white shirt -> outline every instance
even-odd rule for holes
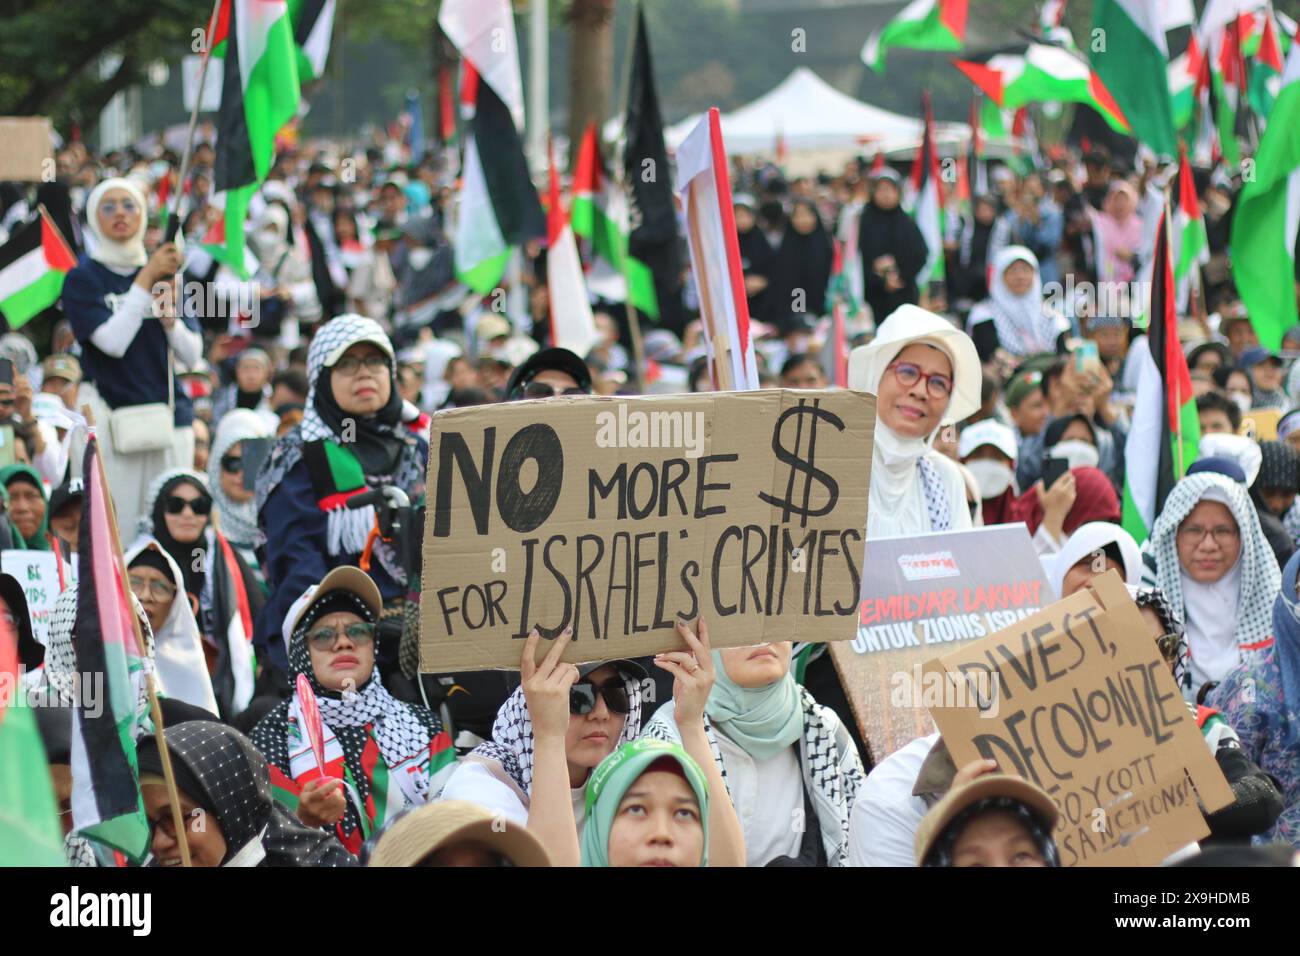
[[[924,760],[940,736],[937,732],[912,741],[875,766],[859,789],[850,815],[849,865],[864,867],[915,867],[915,834],[928,809],[924,799],[912,794]]]
[[[808,826],[817,827],[817,820],[805,820],[802,773],[795,746],[785,748],[779,754],[758,762],[715,728],[715,737],[723,757],[729,791],[743,829],[747,867],[761,867],[781,856],[798,856],[804,832]]]
[[[462,760],[450,777],[439,798],[443,800],[464,800],[478,805],[513,822],[524,826],[528,825],[529,809],[521,800],[515,790],[492,774],[488,767],[479,762]],[[581,788],[571,789],[571,798],[578,836],[581,840],[585,816],[585,783]]]
[[[868,539],[930,533],[932,529],[923,483],[918,468],[905,489],[892,495],[886,495],[874,476],[869,498],[868,525]],[[926,453],[926,459],[935,468],[948,503],[951,520],[950,531],[964,530],[973,526],[967,502],[965,481],[954,461],[933,450]]]

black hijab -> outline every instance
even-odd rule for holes
[[[248,845],[259,842],[264,855],[259,866],[354,866],[357,861],[329,834],[302,824],[273,799],[267,762],[248,739],[234,728],[217,722],[190,721],[166,727],[165,733],[178,788],[215,817],[228,847],[223,866]],[[138,755],[140,771],[161,774],[161,758],[156,737],[142,740]]]
[[[209,493],[189,476],[181,475],[165,483],[160,490],[154,502],[152,516],[154,537],[181,569],[186,591],[198,598],[202,593],[205,575],[207,537],[205,533],[193,542],[181,543],[172,536],[167,526],[165,501],[180,484],[189,484],[203,496],[211,500]],[[207,520],[211,525],[211,511]]]
[[[810,211],[814,218],[814,229],[808,233],[800,233],[793,225],[793,212],[787,220],[782,241],[773,261],[766,300],[765,319],[785,329],[791,319],[794,290],[801,290],[806,294],[804,315],[810,317],[821,316],[825,310],[825,295],[832,267],[833,253],[832,241],[813,203],[806,199],[797,199],[792,207],[802,207]]]
[[[404,445],[401,429],[402,400],[399,392],[394,370],[390,362],[389,373],[391,382],[390,397],[386,405],[372,416],[356,416],[344,411],[333,396],[330,379],[332,368],[322,367],[315,389],[315,409],[326,426],[336,435],[345,435],[354,428],[356,433],[349,449],[356,455],[366,475],[388,475],[394,472],[400,459]]]

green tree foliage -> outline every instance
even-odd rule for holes
[[[0,115],[49,115],[64,133],[75,123],[85,126],[93,122],[115,93],[142,81],[148,65],[159,58],[174,63],[192,51],[192,31],[204,25],[212,7],[206,0],[0,0]],[[109,78],[100,77],[100,63],[105,56],[120,55],[121,61]]]

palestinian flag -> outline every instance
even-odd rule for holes
[[[252,643],[254,618],[251,601],[232,547],[223,534],[216,532],[215,537],[219,552],[212,564],[212,613],[223,642],[218,648],[216,667],[211,676],[221,718],[228,720],[246,710],[252,700],[256,667]]]
[[[1275,351],[1280,348],[1283,333],[1298,322],[1295,291],[1295,255],[1297,228],[1300,223],[1300,44],[1293,44],[1285,65],[1282,88],[1273,107],[1272,117],[1255,156],[1255,175],[1242,189],[1232,221],[1230,247],[1233,277],[1262,346]]]
[[[67,862],[62,849],[63,838],[46,754],[34,712],[20,691],[22,678],[16,630],[13,624],[0,622],[0,681],[8,690],[0,696],[0,867],[65,866]]]
[[[74,714],[71,755],[73,827],[83,835],[139,861],[147,852],[150,832],[139,791],[136,741],[146,730],[146,716],[139,706],[146,676],[129,597],[121,554],[110,517],[107,485],[98,453],[97,440],[91,436],[84,452],[83,477],[85,498],[79,531],[77,605],[73,636],[77,670],[83,679],[103,679],[103,692],[90,708],[81,700]]]
[[[548,149],[550,156],[547,246],[548,251],[546,265],[552,346],[569,350],[584,358],[601,337],[596,330],[575,238],[563,204],[558,172],[555,166],[553,151]]]
[[[1113,130],[1131,135],[1132,129],[1107,86],[1079,54],[1063,47],[1031,42],[1024,47],[1024,53],[1000,52],[981,62],[973,60],[954,60],[954,65],[962,72],[999,108],[1015,109],[1032,103],[1051,102],[1083,103],[1095,109]],[[992,126],[986,122],[985,126],[993,133]]]
[[[336,0],[287,0],[297,55],[299,76],[302,82],[309,82],[323,78],[331,42]]]
[[[530,176],[520,136],[510,112],[489,83],[477,81],[475,110],[466,135],[461,175],[462,181],[454,243],[455,267],[458,279],[481,296],[488,293],[501,282],[512,247],[546,236],[545,216]]]
[[[1167,71],[1168,83],[1173,114],[1173,122],[1176,130],[1183,130],[1191,124],[1194,118],[1197,96],[1197,80],[1201,67],[1202,55],[1193,33],[1186,51],[1169,63]]]
[[[1210,260],[1206,225],[1200,207],[1192,172],[1185,149],[1180,149],[1180,158],[1178,207],[1174,217],[1178,252],[1174,275],[1178,288],[1178,301],[1186,304],[1188,290],[1196,281],[1199,267]]]
[[[225,69],[214,168],[214,190],[225,193],[225,234],[228,264],[243,275],[244,226],[250,199],[267,176],[274,158],[276,133],[296,115],[300,101],[299,76],[291,21],[285,0],[230,0],[224,65]]]
[[[947,51],[960,50],[964,42],[967,17],[967,0],[912,0],[901,12],[881,28],[871,34],[861,52],[861,60],[878,73],[884,72],[887,50],[893,47]]]
[[[1159,0],[1095,0],[1093,15],[1093,34],[1105,37],[1104,47],[1093,47],[1092,67],[1111,91],[1132,128],[1133,135],[1159,155],[1172,156],[1177,155],[1177,142],[1168,85],[1168,54]]]
[[[934,147],[933,118],[929,92],[922,94],[925,122],[923,138],[913,165],[910,180],[910,189],[913,200],[911,215],[925,238],[929,253],[926,264],[917,278],[918,287],[923,287],[926,282],[941,280],[945,277],[943,221],[944,213],[937,154]]]
[[[1273,15],[1268,11],[1263,11],[1256,19],[1263,24],[1243,45],[1243,54],[1250,58],[1248,69],[1247,98],[1253,111],[1263,120],[1268,118],[1280,87],[1280,79],[1283,69],[1283,48],[1278,38],[1279,31],[1275,28]]]
[[[574,234],[590,242],[593,262],[587,283],[592,292],[611,302],[628,302],[641,314],[657,319],[658,311],[653,274],[646,264],[630,257],[627,250],[629,228],[627,198],[621,186],[610,179],[601,158],[595,124],[591,123],[585,132],[579,151],[572,188],[571,222]]]
[[[449,735],[444,731],[434,736],[426,750],[393,767],[388,766],[379,750],[371,728],[367,728],[367,738],[361,754],[361,766],[371,785],[365,801],[364,826],[368,836],[377,832],[408,804],[417,805],[434,799],[442,790],[457,764],[457,756]]]
[[[1140,545],[1147,539],[1171,489],[1196,459],[1200,433],[1188,367],[1177,334],[1173,266],[1167,217],[1162,215],[1157,231],[1151,296],[1148,310],[1148,351],[1141,354],[1138,383],[1132,418],[1125,449],[1126,469],[1122,500],[1122,525]]]
[[[39,217],[17,230],[6,244],[0,247],[0,308],[11,330],[18,328],[58,301],[66,274],[76,265],[76,258],[67,242],[42,206]]]
[[[1039,32],[1046,34],[1061,26],[1067,0],[1046,0],[1042,4],[1039,11]]]
[[[661,301],[680,289],[680,259],[672,174],[666,150],[643,6],[638,5],[633,55],[624,123],[623,178],[629,189],[629,220],[635,223],[628,236],[628,253],[631,258],[644,264],[654,277],[657,308],[644,314],[655,320],[663,319]]]

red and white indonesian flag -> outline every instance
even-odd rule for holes
[[[718,390],[754,390],[759,386],[729,181],[718,108],[710,108],[677,150],[678,188],[686,212],[688,246],[698,291],[711,370]]]

